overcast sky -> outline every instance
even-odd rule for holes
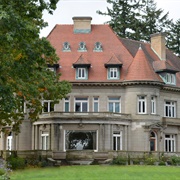
[[[107,16],[98,15],[96,12],[98,10],[105,12],[107,8],[108,3],[104,0],[60,0],[57,5],[57,9],[54,11],[53,15],[49,15],[46,11],[43,17],[45,21],[49,23],[48,27],[44,28],[41,32],[40,36],[42,37],[42,36],[46,37],[50,32],[56,24],[73,24],[72,17],[77,16],[91,16],[92,18],[92,24],[102,24],[108,20],[109,20]],[[160,8],[164,10],[164,13],[169,12],[169,18],[171,18],[175,21],[180,18],[180,0],[154,0],[157,4],[157,8],[159,9]]]

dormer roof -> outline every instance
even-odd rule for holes
[[[74,64],[73,62],[73,66],[74,68],[79,67],[88,67],[88,69],[91,65],[89,61],[85,58],[84,58],[82,54],[80,56]]]
[[[112,53],[112,55],[107,63],[105,63],[105,67],[107,68],[108,67],[121,67],[122,66],[122,62],[115,56],[116,55]]]

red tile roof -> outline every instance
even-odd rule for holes
[[[150,44],[132,40],[120,38],[116,35],[108,25],[91,25],[91,32],[86,34],[77,34],[73,33],[73,25],[56,25],[48,36],[47,38],[55,49],[57,54],[60,58],[59,64],[61,68],[60,67],[58,71],[62,74],[60,78],[62,80],[67,80],[71,82],[80,82],[84,81],[91,82],[122,82],[131,80],[156,81],[162,82],[161,78],[157,75],[153,69],[153,63],[159,62],[161,61],[151,48]],[[73,64],[78,64],[76,63],[83,64],[91,64],[88,75],[88,80],[79,80],[75,79],[75,68],[73,68]],[[119,80],[107,80],[107,70],[104,65],[109,63],[110,64],[122,64]],[[167,59],[168,67],[174,68],[180,71],[180,59],[167,49]],[[87,50],[86,52],[78,52],[79,42],[85,42]],[[101,52],[94,51],[94,47],[96,42],[101,42],[103,51]],[[66,52],[62,50],[64,41],[70,44],[71,51]],[[176,73],[177,81],[177,86],[180,86],[180,72]],[[140,45],[141,43],[142,50],[138,50]],[[157,64],[154,69],[157,70]]]
[[[163,82],[161,78],[155,73],[152,67],[148,61],[144,52],[141,47],[140,47],[137,52],[132,63],[128,69],[127,76],[126,74],[125,80],[130,81],[139,81],[143,80],[154,81],[158,81]]]

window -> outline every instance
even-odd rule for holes
[[[69,112],[70,110],[70,105],[69,98],[65,98],[64,103],[64,110],[65,112]]]
[[[46,132],[42,132],[41,137],[42,146],[42,150],[48,150],[49,148],[49,134]]]
[[[75,112],[88,112],[88,98],[75,98]]]
[[[42,103],[43,108],[43,112],[50,112],[54,111],[54,103],[50,100],[44,100]]]
[[[164,142],[165,146],[165,152],[175,152],[176,151],[175,148],[176,150],[175,136],[176,135],[165,135],[165,144]]]
[[[63,45],[63,51],[70,51],[70,44],[68,42],[64,42]]]
[[[156,114],[156,98],[157,97],[153,96],[151,98],[151,114]]]
[[[100,42],[96,42],[95,44],[94,51],[98,52],[102,52],[102,46]]]
[[[12,150],[12,133],[11,131],[7,137],[7,140],[6,149],[10,151]]]
[[[79,43],[79,47],[78,51],[82,51],[80,52],[84,51],[87,51],[85,42],[81,42]]]
[[[157,149],[157,138],[156,133],[152,131],[151,133],[150,131],[150,151],[156,151]]]
[[[167,117],[171,117],[175,118],[176,116],[176,102],[172,101],[165,101],[165,112],[164,116]]]
[[[171,73],[164,73],[166,72],[162,73],[161,72],[160,76],[166,84],[176,85],[176,75]]]
[[[144,96],[138,96],[138,114],[146,114],[146,97]]]
[[[93,100],[93,112],[99,112],[99,98],[98,97],[94,97]]]
[[[109,112],[114,112],[118,113],[121,112],[120,105],[120,97],[109,97],[108,101],[109,107]]]
[[[86,68],[76,68],[76,79],[88,79],[88,69]]]
[[[78,150],[97,150],[97,132],[95,131],[66,131],[65,134],[65,140],[66,142],[65,149]]]
[[[114,132],[113,135],[113,150],[122,150],[122,136],[121,138],[122,135],[121,134],[123,133],[119,132]]]
[[[108,79],[119,79],[119,68],[115,67],[114,68],[110,67],[112,68],[108,68]]]

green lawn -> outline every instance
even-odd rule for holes
[[[58,168],[38,168],[22,170],[14,171],[11,175],[11,180],[179,180],[180,178],[180,167],[174,166],[119,166],[110,166],[100,165],[102,166],[95,165],[91,165],[89,166],[62,166]]]

